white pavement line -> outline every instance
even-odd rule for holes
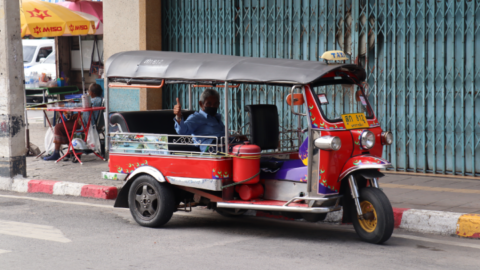
[[[72,241],[65,237],[61,231],[52,226],[27,223],[18,222],[10,221],[0,220],[0,234],[29,238],[51,241],[63,243],[68,243]]]
[[[1,250],[0,248],[0,254],[12,252],[9,250]]]
[[[80,196],[81,194],[82,187],[86,185],[87,184],[68,182],[58,182],[54,184],[53,189],[53,195],[63,195]]]
[[[110,208],[114,209],[112,205],[107,205],[95,204],[79,202],[64,201],[58,200],[40,198],[28,197],[21,196],[5,195],[0,195],[0,198],[20,199],[21,199],[44,202],[57,203],[74,205],[85,206],[97,207],[104,208]]]
[[[401,221],[400,228],[410,231],[420,232],[425,233],[432,233],[444,235],[455,235],[456,233],[457,224],[459,217],[463,215],[463,213],[457,213],[441,211],[421,210],[411,209],[404,212]]]
[[[401,238],[412,240],[416,240],[425,242],[438,243],[436,244],[450,245],[464,247],[471,248],[480,249],[480,245],[473,244],[469,243],[465,243],[449,241],[433,239],[429,238],[422,237],[410,235],[407,235],[393,234],[392,237]]]

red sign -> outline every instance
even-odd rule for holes
[[[36,17],[42,19],[42,20],[47,17],[52,17],[52,16],[48,14],[48,10],[38,10],[36,7],[35,9],[31,11],[27,11],[29,14],[30,12],[31,17]]]
[[[63,30],[63,28],[59,26],[55,27],[45,27],[43,28],[43,32],[58,32]]]
[[[69,27],[70,32],[81,30],[88,30],[88,26],[86,25],[79,25],[75,26],[71,24]]]
[[[61,26],[45,27],[41,28],[43,27],[35,26],[37,27],[33,28],[34,33],[38,35],[43,32],[43,33],[48,32],[59,32],[63,31],[63,28]]]

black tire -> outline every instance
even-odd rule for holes
[[[309,222],[317,222],[325,220],[327,213],[318,214],[306,213],[302,213],[302,218]]]
[[[364,213],[371,213],[371,219],[360,220],[358,217],[355,205],[352,206],[351,217],[355,230],[361,239],[369,243],[380,244],[388,240],[392,235],[394,227],[394,218],[392,206],[384,193],[379,188],[367,187],[360,190],[360,203],[362,206],[362,210]],[[371,209],[372,206],[374,211],[367,211],[367,209]],[[353,199],[351,203],[354,203]]]
[[[172,189],[167,183],[160,183],[152,177],[148,175],[141,175],[133,182],[129,190],[128,198],[130,211],[134,219],[139,225],[147,227],[160,227],[166,224],[171,218],[175,209],[175,197]]]
[[[230,217],[228,218],[235,217],[239,217],[244,215],[247,211],[248,210],[242,209],[238,209],[220,208],[216,208],[216,212],[221,215],[225,217]]]

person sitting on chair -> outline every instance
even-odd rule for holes
[[[49,161],[57,161],[60,157],[60,148],[62,144],[69,144],[68,136],[67,135],[67,130],[70,136],[74,126],[75,121],[79,121],[78,114],[74,114],[67,120],[65,120],[65,117],[61,115],[62,119],[65,123],[67,129],[66,131],[63,123],[56,123],[54,131],[54,139],[53,141],[55,145],[54,153],[49,156],[44,158],[44,160]],[[92,107],[97,107],[101,106],[103,100],[101,97],[102,93],[102,89],[100,85],[94,83],[89,86],[88,93],[91,98]],[[87,126],[90,112],[84,112],[82,116],[83,126]],[[99,111],[95,111],[91,121],[98,118]],[[79,122],[77,125],[83,130],[82,126]]]
[[[176,131],[178,135],[206,136],[213,136],[219,138],[225,135],[225,126],[221,119],[221,114],[217,113],[220,102],[219,93],[213,89],[207,89],[201,94],[199,104],[201,110],[191,115],[185,120],[182,118],[181,105],[178,98],[175,99],[177,103],[174,107],[173,113],[177,116],[174,118]],[[195,141],[200,143],[200,150],[207,153],[209,148],[208,144],[214,144],[214,138],[194,138]]]

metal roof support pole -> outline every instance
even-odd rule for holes
[[[192,108],[192,86],[190,83],[188,86],[188,91],[189,97],[188,95],[189,105],[189,109],[191,112]]]
[[[104,142],[105,151],[105,156],[104,158],[108,160],[109,152],[109,138],[110,140],[109,131],[109,82],[108,77],[105,76],[104,83],[104,87],[105,91],[104,95],[105,103],[104,123],[105,129],[105,139],[104,137],[105,143]]]
[[[224,119],[225,129],[225,153],[229,153],[229,131],[228,112],[228,83],[229,82],[225,81],[224,94],[224,108],[225,108],[224,112],[224,116],[225,120]]]
[[[78,36],[79,40],[80,55],[81,67],[82,84],[82,89],[84,95],[85,93],[85,79],[84,75],[83,60],[82,43],[81,36]]]

